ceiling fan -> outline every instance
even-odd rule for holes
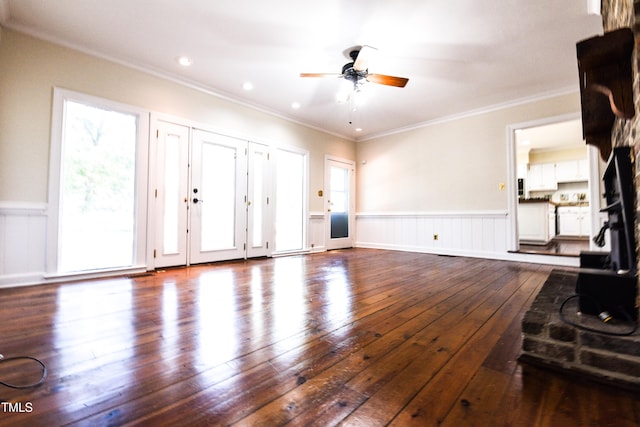
[[[301,73],[300,77],[335,77],[342,78],[353,83],[356,90],[362,84],[366,81],[389,86],[400,87],[405,87],[409,79],[408,78],[378,74],[372,74],[368,72],[368,63],[369,59],[376,49],[366,45],[350,51],[349,56],[353,60],[342,67],[342,73]]]

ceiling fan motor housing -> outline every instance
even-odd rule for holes
[[[346,64],[342,68],[342,73],[345,79],[349,81],[356,82],[361,79],[366,77],[368,70],[362,70],[358,71],[353,68],[355,62],[351,62]]]

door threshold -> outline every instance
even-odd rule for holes
[[[539,250],[533,249],[525,249],[521,250],[521,249],[513,251],[507,251],[510,253],[526,254],[541,255],[553,256],[570,257],[579,257],[579,254],[567,253],[559,253],[555,252],[551,249],[546,249],[542,246]]]

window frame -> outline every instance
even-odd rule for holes
[[[146,256],[147,226],[149,133],[150,113],[144,109],[98,97],[56,87],[53,91],[53,98],[51,122],[51,140],[50,145],[47,236],[47,253],[45,277],[50,278],[72,276],[104,276],[110,272],[120,273],[131,271],[146,271]],[[136,169],[135,194],[134,255],[131,266],[73,272],[59,272],[59,242],[61,189],[64,130],[67,101],[80,103],[93,107],[137,116],[136,154],[135,159]]]

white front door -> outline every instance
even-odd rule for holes
[[[329,220],[326,229],[326,245],[327,249],[349,248],[353,246],[355,202],[355,163],[348,160],[327,157],[325,160],[325,176],[326,210]]]
[[[245,202],[247,175],[245,151],[246,141],[197,129],[193,132],[192,155],[192,174],[190,200],[190,263],[200,263],[241,258],[245,258],[245,239],[246,217]]]
[[[271,250],[268,245],[272,235],[270,208],[270,172],[268,147],[263,145],[178,124],[157,120],[157,126],[155,212],[155,267],[175,266],[251,257],[268,256]]]

